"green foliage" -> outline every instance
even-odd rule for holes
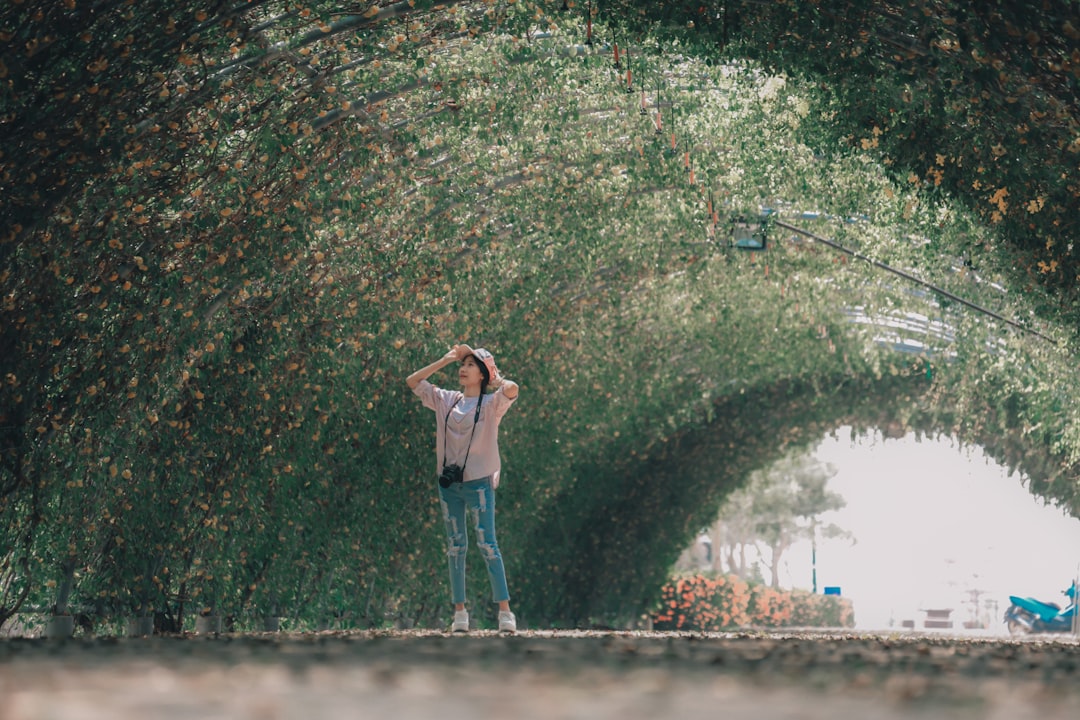
[[[750,473],[841,424],[887,425],[955,435],[1032,476],[1033,491],[1075,509],[1080,437],[1075,371],[1062,349],[930,297],[813,242],[776,233],[766,254],[727,249],[722,218],[766,206],[864,222],[806,221],[813,229],[1011,317],[1063,319],[1051,334],[1071,335],[1068,306],[1056,315],[1049,295],[1022,292],[1000,229],[920,183],[896,183],[898,162],[870,148],[828,142],[851,132],[828,85],[765,76],[758,65],[704,63],[696,30],[675,45],[660,26],[632,34],[634,93],[599,42],[585,47],[581,13],[560,14],[557,2],[382,3],[351,16],[326,3],[62,3],[28,0],[0,8],[0,172],[5,233],[0,242],[0,619],[21,604],[93,606],[101,614],[221,612],[242,622],[277,614],[296,624],[379,625],[398,615],[433,624],[446,611],[441,531],[430,470],[432,419],[407,391],[402,378],[458,340],[490,346],[523,394],[502,428],[506,482],[499,493],[501,538],[516,604],[527,617],[543,619],[632,618],[655,602],[675,553]],[[910,358],[882,349],[877,333],[911,312],[947,325],[954,337],[929,338],[924,357]],[[845,313],[855,307],[874,322],[854,324]],[[749,41],[765,26],[742,24]],[[658,4],[675,19],[682,6]]]
[[[637,30],[647,31],[662,21],[665,34],[710,56],[757,60],[776,73],[811,79],[818,89],[810,101],[812,144],[828,153],[842,146],[870,153],[889,169],[900,184],[919,188],[925,197],[946,197],[965,206],[996,233],[988,247],[973,239],[970,252],[982,258],[988,249],[1013,261],[1012,280],[1018,290],[1041,286],[1052,291],[1049,301],[1037,305],[1038,314],[1052,321],[1060,318],[1074,332],[1080,318],[1077,290],[1080,185],[1071,178],[1080,147],[1077,134],[1080,111],[1075,90],[1080,57],[1076,50],[1080,33],[1074,1],[1052,0],[1035,7],[1019,2],[966,0],[823,0],[812,3],[725,2],[715,13],[691,4],[614,1],[604,8],[613,17],[627,18]]]
[[[796,589],[792,591],[792,613],[789,625],[796,627],[820,627],[849,628],[854,626],[855,618],[855,609],[850,600],[839,596],[829,595],[819,595]]]

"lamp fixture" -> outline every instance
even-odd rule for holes
[[[743,215],[731,217],[729,236],[730,246],[737,249],[755,251],[764,251],[767,246],[767,224],[764,217],[753,220],[749,220]]]

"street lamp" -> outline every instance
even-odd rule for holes
[[[751,221],[742,216],[732,218],[729,237],[732,246],[738,249],[749,250],[765,250],[767,243],[767,230],[764,221]]]

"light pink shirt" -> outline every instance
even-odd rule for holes
[[[473,433],[473,420],[476,406],[474,398],[465,398],[461,391],[442,389],[423,379],[412,391],[421,398],[424,406],[435,411],[437,423],[436,450],[437,461],[436,474],[440,473],[444,465],[444,448],[449,461],[461,465],[472,433],[467,460],[464,467],[464,480],[469,481],[491,476],[493,488],[498,486],[501,466],[498,444],[498,430],[500,421],[516,398],[511,399],[505,395],[501,388],[483,396],[479,420]],[[450,420],[445,422],[449,411]]]

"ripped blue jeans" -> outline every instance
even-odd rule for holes
[[[503,561],[497,544],[495,528],[495,492],[491,485],[491,477],[454,484],[447,488],[438,487],[448,541],[447,553],[450,575],[452,602],[456,604],[465,602],[467,536],[466,515],[470,517],[476,532],[476,543],[486,563],[492,591],[492,601],[497,602],[509,600],[509,596]]]

